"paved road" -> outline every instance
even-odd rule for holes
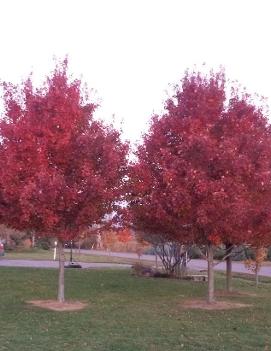
[[[43,268],[58,268],[58,261],[40,260],[24,260],[6,259],[4,258],[0,260],[0,266],[17,267],[24,267]],[[105,263],[96,263],[77,262],[77,263],[81,264],[82,268],[92,269],[95,268],[130,268],[130,265],[125,264]]]
[[[138,259],[138,255],[134,253],[116,252],[112,252],[97,250],[83,250],[79,251],[83,254],[98,255],[103,255],[117,257],[129,258]],[[193,270],[207,270],[207,261],[202,259],[191,260],[188,264],[188,267]],[[233,262],[232,266],[233,272],[242,273],[253,274],[252,272],[245,268],[244,264],[241,262]],[[259,275],[271,277],[271,266],[263,266],[260,270]],[[225,262],[221,262],[215,265],[215,270],[222,271],[226,271],[226,266]],[[155,262],[155,255],[141,255],[141,259]],[[77,253],[77,250],[74,251]]]
[[[58,268],[58,261],[31,260],[9,260],[3,257],[0,261],[0,266],[12,266],[48,268]],[[116,257],[129,258],[138,259],[138,255],[134,253],[116,252],[112,252],[97,250],[81,250],[80,252],[83,254],[98,255],[102,255]],[[91,263],[79,262],[82,266],[82,268],[128,268],[132,265],[125,264],[107,263]],[[207,264],[206,260],[196,259],[197,260],[192,260],[188,263],[188,267],[193,270],[197,270],[198,271],[207,269]],[[245,268],[243,262],[233,262],[232,269],[233,267],[233,272],[239,273],[243,273],[254,274]],[[271,266],[262,266],[259,275],[271,277]],[[226,271],[225,262],[221,262],[215,266],[215,270],[222,271]],[[155,255],[141,255],[141,259],[150,261],[155,262]],[[77,250],[73,250],[77,253]]]
[[[198,270],[207,270],[207,262],[206,260],[202,260],[196,259],[198,260],[191,260],[188,265],[191,269]],[[232,264],[232,268],[233,272],[239,273],[243,273],[252,274],[254,273],[245,268],[244,264],[241,262],[233,262]],[[259,275],[264,276],[271,277],[271,266],[262,266],[260,270]],[[225,271],[226,269],[226,264],[225,262],[221,262],[216,265],[215,266],[215,270],[221,271]]]

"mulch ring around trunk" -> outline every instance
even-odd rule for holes
[[[67,301],[62,303],[56,300],[30,300],[32,301],[27,301],[27,303],[42,308],[57,311],[75,311],[84,309],[88,304],[83,302],[77,301]]]
[[[194,309],[215,310],[223,310],[234,309],[238,308],[251,307],[251,305],[247,304],[234,302],[228,301],[216,301],[213,303],[209,303],[205,300],[201,299],[194,299],[190,300],[187,300],[183,302],[182,307],[186,309]]]

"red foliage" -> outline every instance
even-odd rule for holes
[[[67,62],[58,65],[41,89],[34,89],[30,78],[21,86],[15,86],[6,83],[2,84],[4,89],[5,115],[0,124],[1,147],[0,174],[2,182],[2,203],[1,211],[7,225],[20,229],[33,229],[41,235],[55,236],[62,240],[69,240],[74,238],[90,225],[94,223],[99,223],[106,213],[111,213],[116,200],[120,199],[122,183],[126,170],[126,157],[128,146],[120,141],[119,133],[111,127],[104,126],[100,121],[94,120],[93,116],[96,106],[88,101],[88,97],[83,95],[79,80],[70,81],[67,75]]]
[[[221,240],[220,236],[218,234],[215,233],[211,234],[210,234],[207,239],[209,239],[207,240],[215,246],[217,246],[221,244],[222,243]]]
[[[228,106],[225,99],[225,80],[223,72],[205,77],[199,74],[187,74],[182,82],[182,86],[173,98],[168,100],[166,107],[167,111],[161,118],[155,116],[152,121],[149,133],[145,135],[143,144],[138,149],[138,160],[131,168],[130,180],[131,194],[131,211],[135,226],[147,232],[163,234],[183,243],[189,242],[217,244],[221,242],[240,243],[265,240],[270,242],[271,236],[267,234],[271,227],[271,179],[270,175],[271,157],[270,129],[262,111],[253,105],[248,96],[238,96],[238,92],[234,91]]]
[[[132,239],[132,236],[130,230],[127,228],[126,228],[122,230],[117,232],[117,237],[120,242],[125,243],[126,243]]]

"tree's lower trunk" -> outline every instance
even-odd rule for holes
[[[78,251],[78,255],[82,254],[81,253],[81,242],[79,239]]]
[[[58,288],[58,301],[62,303],[65,301],[64,288],[64,262],[65,264],[64,249],[63,242],[59,241],[58,242],[59,260],[59,269]]]
[[[259,267],[256,266],[255,273],[255,279],[256,287],[258,287],[259,283],[259,273],[258,275],[259,271]]]
[[[226,252],[227,256],[229,254],[226,259],[226,289],[228,292],[232,292],[232,258],[231,253],[232,249],[232,245],[228,245],[227,243],[226,248]]]
[[[212,244],[208,244],[207,249],[208,268],[208,293],[207,302],[210,303],[210,304],[215,302],[214,293],[214,271],[213,254],[214,256],[213,250],[213,246]]]
[[[175,266],[174,270],[173,274],[174,273],[176,277],[180,277],[181,275],[181,270],[180,263],[179,263]]]
[[[70,245],[70,263],[74,262],[73,261],[73,244],[71,240]]]
[[[31,238],[31,247],[34,248],[35,246],[35,233],[32,233]]]
[[[186,253],[185,255],[182,259],[181,264],[181,277],[183,277],[187,276],[187,260]]]
[[[155,250],[155,268],[157,271],[158,267],[158,256]]]

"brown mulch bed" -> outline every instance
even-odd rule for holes
[[[58,311],[75,311],[84,309],[87,305],[87,303],[85,303],[78,301],[69,301],[62,303],[56,300],[32,300],[26,302],[28,303],[38,307],[51,310]]]
[[[199,299],[195,299],[191,300],[185,300],[182,306],[187,309],[195,309],[214,310],[222,310],[233,309],[240,308],[249,307],[252,305],[227,301],[216,301],[210,305],[207,301]]]

